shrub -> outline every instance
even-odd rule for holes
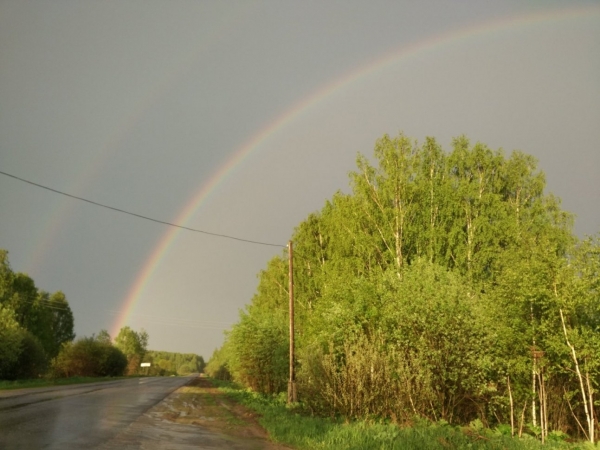
[[[59,354],[54,363],[53,372],[54,376],[62,377],[83,376],[118,376],[122,375],[127,365],[127,358],[121,351],[109,343],[96,340],[94,337],[84,337],[72,343],[63,344]]]
[[[178,368],[177,373],[180,375],[186,375],[194,372],[196,370],[188,363],[184,363],[186,364],[183,364]]]
[[[47,368],[47,358],[43,347],[38,338],[28,331],[24,330],[20,330],[21,336],[20,349],[20,353],[15,372],[16,374],[15,378],[36,378],[44,374]]]
[[[14,315],[9,309],[0,308],[0,379],[12,380],[20,378],[34,378],[43,373],[47,366],[47,360],[46,355],[40,342],[33,334],[26,330],[19,327],[16,321],[12,320]]]
[[[0,305],[0,379],[9,379],[14,370],[19,358],[19,350],[21,338],[21,334],[19,326],[16,321],[14,311]]]
[[[231,374],[228,368],[226,351],[227,350],[225,345],[219,349],[215,349],[212,356],[204,369],[205,373],[211,377],[220,380],[229,381],[233,380]]]
[[[104,344],[102,350],[102,356],[98,375],[103,376],[122,376],[127,365],[127,357],[117,348],[111,345]]]

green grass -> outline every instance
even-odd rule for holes
[[[533,437],[527,435],[520,439],[510,437],[510,427],[506,436],[506,427],[495,430],[485,429],[475,423],[469,427],[457,427],[442,423],[437,424],[426,421],[422,421],[411,427],[402,428],[392,424],[358,421],[348,423],[338,420],[311,416],[305,413],[298,406],[290,408],[285,405],[285,397],[276,397],[268,398],[249,391],[237,388],[232,384],[214,380],[210,380],[234,400],[258,412],[261,416],[260,423],[268,432],[272,440],[302,450],[334,449],[339,450],[393,450],[400,449],[423,450],[452,449],[497,450],[570,449],[570,450],[600,448],[589,443],[570,444],[559,439],[549,441],[544,445]]]
[[[9,390],[16,389],[31,388],[77,384],[97,382],[112,381],[120,379],[130,378],[131,377],[80,377],[62,378],[50,379],[44,378],[12,381],[0,380],[0,390]],[[137,379],[139,376],[135,376]]]

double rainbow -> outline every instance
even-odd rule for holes
[[[182,210],[172,222],[183,225],[197,212],[204,202],[251,154],[274,135],[328,97],[377,72],[421,54],[436,51],[446,46],[464,41],[510,30],[524,29],[533,25],[600,16],[600,7],[587,7],[547,12],[489,22],[438,35],[391,52],[317,90],[313,94],[294,105],[284,113],[268,124],[246,142],[202,185],[197,193],[191,197]],[[127,324],[144,292],[146,286],[175,239],[183,230],[171,227],[165,232],[136,278],[127,295],[111,330],[111,335],[116,335],[119,329]]]

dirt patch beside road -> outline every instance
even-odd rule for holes
[[[241,405],[234,402],[210,383],[206,378],[198,377],[187,385],[179,389],[150,411],[151,414],[175,423],[201,426],[210,430],[233,436],[244,438],[255,438],[267,440],[268,435],[258,422],[256,413]],[[271,449],[283,449],[287,448],[270,443],[271,447],[264,447]]]
[[[105,450],[168,450],[196,450],[200,449],[211,450],[291,450],[290,448],[269,441],[266,431],[259,425],[256,413],[241,405],[234,402],[212,385],[208,379],[199,377],[174,392],[146,412],[119,434],[98,448]]]

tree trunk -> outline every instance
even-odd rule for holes
[[[511,436],[514,437],[514,406],[512,393],[510,383],[510,378],[511,377],[507,376],[507,384],[509,396],[510,406],[510,410],[511,430]]]
[[[586,390],[578,362],[575,348],[569,341],[562,308],[558,310],[560,313],[565,340],[569,348],[570,348],[576,371],[579,380],[580,386],[588,428],[588,438],[593,444],[594,440],[594,429],[593,412],[590,414],[588,407],[588,393]],[[589,390],[589,396],[592,400],[592,392]],[[593,403],[589,406],[593,408]]]

